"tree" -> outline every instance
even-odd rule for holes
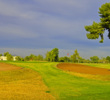
[[[107,59],[110,64],[110,56],[107,56],[106,59],[106,61]]]
[[[0,58],[2,55],[3,54],[0,54]]]
[[[4,56],[6,56],[8,61],[12,61],[13,60],[13,56],[8,52],[6,52],[5,51]]]
[[[34,54],[30,54],[29,59],[31,61],[37,60],[37,58]]]
[[[58,61],[59,56],[59,52],[58,48],[55,48],[51,51],[52,55],[52,60],[56,62]]]
[[[100,35],[101,38],[100,43],[103,42],[104,37],[103,39],[104,28],[100,25],[102,24],[100,23],[93,22],[93,24],[88,26],[85,26],[86,31],[91,32],[86,34],[86,35],[88,39],[98,39]]]
[[[110,3],[106,3],[102,5],[99,9],[99,13],[101,18],[100,19],[102,27],[106,29],[107,31],[108,29],[108,36],[110,40]]]
[[[6,52],[5,51],[4,56],[7,56],[9,53],[10,52]]]
[[[58,48],[54,48],[53,50],[47,52],[46,55],[46,60],[49,61],[53,62],[57,62],[59,57],[59,52]]]
[[[90,32],[91,33],[87,33],[87,38],[90,39],[98,39],[100,35],[101,39],[101,40],[98,42],[103,43],[104,38],[103,35],[105,30],[108,30],[108,36],[110,40],[110,3],[106,3],[104,4],[99,8],[99,12],[97,12],[101,15],[98,15],[102,18],[100,18],[100,22],[99,23],[93,22],[94,23],[90,26],[85,26],[86,31]]]
[[[95,56],[91,57],[90,58],[93,63],[98,63],[99,57]]]
[[[59,62],[70,62],[70,58],[65,56],[63,57],[61,57],[59,58]]]
[[[43,61],[43,56],[39,54],[37,57],[37,60],[42,61]]]
[[[6,56],[8,61],[12,61],[13,60],[13,56],[11,54],[7,54]]]
[[[75,63],[79,63],[79,61],[81,57],[80,57],[78,52],[77,49],[73,52],[75,53],[71,56],[71,60]]]
[[[19,56],[17,56],[15,57],[16,61],[23,61],[23,58]]]
[[[103,57],[97,61],[100,63],[109,63],[109,59],[108,61],[107,59]]]
[[[49,51],[51,52],[47,51],[46,56],[46,60],[48,61],[52,61],[52,58],[51,51]]]
[[[26,56],[24,59],[24,61],[29,61],[30,60],[29,56]]]

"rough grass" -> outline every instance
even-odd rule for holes
[[[55,67],[55,65],[58,63],[38,63],[32,62],[34,63],[26,62],[22,63],[18,62],[11,62],[11,64],[14,64],[18,66],[22,66],[23,67],[32,69],[38,72],[42,76],[44,83],[48,86],[49,90],[46,92],[51,94],[58,100],[110,100],[110,95],[109,97],[110,91],[110,81],[106,81],[95,79],[95,80],[91,78],[83,77],[82,78],[83,74],[79,75],[71,74],[61,70]],[[100,79],[100,76],[99,77]]]
[[[50,94],[46,92],[49,91],[48,87],[44,84],[40,75],[36,72],[30,69],[25,68],[23,69],[12,71],[0,71],[0,100],[55,100],[55,98]]]

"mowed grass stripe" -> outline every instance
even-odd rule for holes
[[[110,81],[97,80],[89,79],[75,75],[68,74],[68,73],[57,68],[54,66],[58,63],[31,63],[33,62],[29,63],[30,62],[26,63],[19,63],[15,62],[17,63],[13,63],[11,64],[16,64],[16,65],[32,69],[38,72],[39,72],[43,79],[45,83],[48,87],[50,91],[47,92],[49,92],[56,97],[57,100],[109,100],[110,96],[109,97],[110,91]]]
[[[24,68],[23,69],[8,71],[0,71],[0,100],[55,100],[55,98],[49,93],[46,92],[49,91],[48,87],[45,85],[41,77],[37,72],[30,69]]]

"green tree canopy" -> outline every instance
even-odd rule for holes
[[[108,60],[110,64],[110,56],[107,56],[106,59],[107,60]]]
[[[37,60],[43,61],[44,60],[43,56],[39,54],[37,57]]]
[[[79,61],[81,57],[80,57],[78,52],[77,49],[73,52],[75,53],[71,56],[71,60],[76,63],[79,62]]]
[[[98,15],[102,18],[100,18],[100,22],[99,23],[93,22],[93,24],[89,26],[85,26],[86,31],[90,32],[88,33],[87,34],[87,38],[90,39],[98,39],[100,35],[101,38],[100,43],[103,43],[104,38],[103,37],[104,31],[107,30],[108,30],[108,36],[110,40],[110,3],[106,3],[102,5],[99,9],[99,14],[101,15]]]
[[[23,57],[17,56],[15,57],[16,61],[23,61],[25,59],[21,58]]]
[[[90,58],[93,63],[98,63],[99,57],[95,56],[91,57]]]
[[[13,56],[8,52],[6,52],[5,51],[4,56],[6,56],[8,61],[12,61],[13,60]]]
[[[103,42],[103,37],[104,29],[101,25],[101,23],[99,23],[93,22],[93,24],[88,26],[85,26],[86,31],[91,32],[86,34],[86,35],[88,39],[98,39],[100,35],[101,38],[101,41],[99,42]]]
[[[66,56],[62,57],[59,58],[59,62],[70,62],[70,58]]]
[[[33,54],[30,54],[30,56],[27,56],[23,59],[26,61],[38,61],[36,60],[43,61],[44,60],[42,55],[38,54],[40,55],[37,56]]]
[[[48,52],[47,52],[46,56],[46,60],[49,61],[53,62],[57,62],[59,58],[59,52],[58,48],[54,48],[54,49]]]
[[[4,56],[7,56],[9,53],[10,52],[6,52],[5,51]]]
[[[13,60],[13,56],[11,54],[7,54],[6,56],[8,61],[12,61]]]

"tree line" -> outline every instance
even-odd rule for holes
[[[35,56],[37,55],[31,54],[30,55],[23,58],[24,57],[19,56],[15,56],[15,60],[18,61],[43,61],[44,60],[43,56],[39,54],[40,55]],[[3,56],[7,57],[7,61],[13,61],[14,60],[12,55],[8,52],[5,52],[4,55],[0,54],[0,57]]]
[[[41,61],[56,62],[66,62],[81,63],[110,63],[110,56],[108,56],[104,58],[105,57],[100,58],[97,56],[93,56],[89,58],[91,59],[85,59],[80,56],[77,50],[77,48],[74,52],[72,56],[71,54],[68,58],[68,55],[63,57],[59,57],[59,49],[57,48],[52,49],[51,51],[47,51],[46,56],[47,57],[42,57],[44,56],[39,54],[39,55],[30,54],[29,56],[25,56],[24,58],[20,56],[17,56],[15,57],[16,61]],[[6,56],[8,61],[13,61],[13,57],[9,52],[5,52],[4,55],[4,56]],[[3,56],[1,53],[0,56],[0,57]]]

